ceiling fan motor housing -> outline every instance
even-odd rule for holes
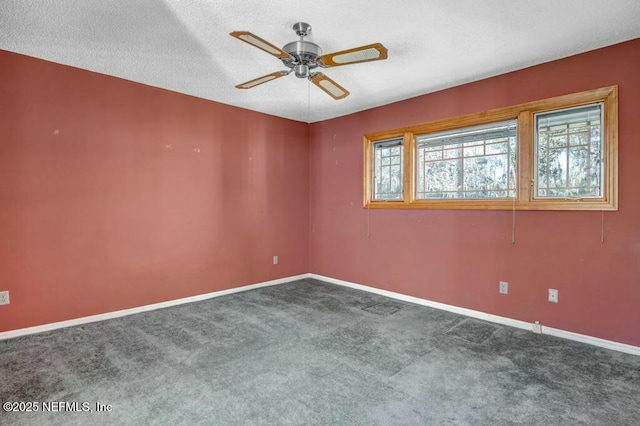
[[[296,76],[300,78],[308,78],[310,71],[318,67],[317,58],[322,55],[322,49],[316,44],[312,42],[302,39],[311,32],[310,24],[302,23],[296,23],[293,27],[294,31],[301,37],[300,40],[291,42],[285,45],[282,50],[291,55],[293,59],[289,58],[282,59],[285,66],[294,70]]]

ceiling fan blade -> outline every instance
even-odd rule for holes
[[[292,59],[291,55],[287,53],[263,39],[249,32],[243,31],[235,31],[230,33],[230,35],[236,38],[262,50],[280,59]]]
[[[309,79],[317,86],[332,97],[337,100],[343,99],[349,95],[348,91],[331,79],[322,73],[316,73],[311,75]]]
[[[235,86],[236,88],[241,89],[249,89],[259,85],[273,80],[287,75],[289,74],[289,71],[280,71],[276,72],[262,76],[257,78]]]
[[[317,59],[318,64],[323,67],[332,67],[357,63],[388,59],[388,51],[380,42],[368,45],[359,47],[337,52],[326,54]]]

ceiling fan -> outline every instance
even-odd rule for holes
[[[293,29],[300,38],[300,40],[288,43],[281,49],[261,38],[247,31],[233,31],[230,35],[270,54],[281,60],[288,70],[274,72],[235,86],[240,89],[249,89],[259,85],[287,75],[294,71],[297,78],[306,78],[336,100],[342,99],[350,95],[347,90],[321,72],[313,71],[318,68],[327,68],[365,62],[387,59],[387,50],[381,43],[376,43],[346,50],[323,55],[322,49],[316,44],[303,39],[311,33],[311,26],[303,21],[293,25]]]

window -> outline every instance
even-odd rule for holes
[[[559,210],[617,210],[617,86],[603,88],[399,129],[364,135],[364,206],[372,208],[500,209]]]
[[[402,138],[376,142],[373,145],[373,156],[372,160],[374,164],[373,175],[373,200],[401,200],[403,197],[403,142]]]
[[[511,120],[503,122],[488,124],[417,136],[416,140],[417,160],[416,166],[417,176],[416,199],[512,198],[516,197],[516,173],[517,155],[516,142],[517,120]]]
[[[540,198],[567,197],[583,197],[598,198],[602,196],[603,180],[603,150],[601,134],[602,126],[602,102],[598,104],[546,113],[536,114],[535,119],[536,126],[535,149],[535,196]]]

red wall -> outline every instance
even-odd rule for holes
[[[633,41],[313,125],[280,119],[0,50],[0,290],[10,290],[12,304],[0,307],[0,332],[96,314],[311,272],[530,322],[640,346],[640,166],[640,39]],[[601,212],[516,212],[516,245],[511,244],[511,211],[366,210],[362,208],[362,134],[606,86],[619,84],[619,212],[604,212],[606,242],[601,243]],[[545,302],[548,287],[560,289],[558,305]],[[510,281],[509,296],[498,295],[498,280]],[[280,255],[280,265],[271,265],[272,255]]]
[[[0,290],[10,290],[11,305],[0,306],[0,332],[169,300],[308,272],[308,125],[236,108],[0,50]],[[272,266],[272,255],[280,256],[280,265]]]
[[[529,322],[537,320],[547,326],[640,346],[640,86],[640,38],[625,43],[343,117],[314,124],[310,131],[310,272]],[[511,243],[512,211],[414,210],[366,210],[362,208],[362,134],[477,112],[606,86],[619,84],[619,211],[604,213],[605,243],[601,242],[602,212],[517,211],[516,216],[516,244]],[[559,305],[546,302],[548,288],[559,288]],[[510,282],[508,296],[498,294],[499,280]]]

